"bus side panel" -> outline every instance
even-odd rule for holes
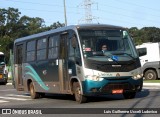
[[[48,92],[51,93],[56,93],[60,92],[60,85],[58,75],[58,65],[56,64],[56,60],[43,60],[45,61],[40,61],[36,63],[36,66],[37,72],[39,75],[43,83],[44,81],[45,85],[49,87],[49,88]],[[40,90],[39,88],[39,92],[45,91],[44,88],[40,88],[44,90]]]
[[[58,93],[60,90],[60,88],[57,76],[58,76],[58,72],[54,74],[53,70],[57,71],[58,69],[58,68],[53,69],[53,67],[48,67],[49,65],[48,61],[41,61],[33,63],[28,64],[30,63],[25,63],[24,66],[24,71],[23,69],[24,73],[23,73],[25,77],[25,79],[24,77],[26,83],[27,89],[25,90],[29,89],[29,84],[27,83],[31,82],[29,81],[34,82],[35,87],[35,91],[38,92],[54,93]],[[57,81],[52,79],[55,79],[53,78],[57,79]]]

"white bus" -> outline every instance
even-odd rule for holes
[[[100,95],[115,94],[123,94],[126,99],[135,97],[137,91],[141,91],[143,85],[142,72],[140,64],[139,57],[131,39],[128,33],[124,28],[117,26],[97,24],[91,24],[89,25],[76,25],[64,27],[53,30],[21,38],[15,40],[14,45],[14,73],[15,83],[17,90],[23,90],[30,93],[32,98],[38,98],[46,93],[70,94],[75,96],[75,100],[80,103],[86,102],[88,96]],[[108,48],[108,50],[102,53],[101,46],[105,44]]]

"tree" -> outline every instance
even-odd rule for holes
[[[159,42],[160,40],[160,29],[155,27],[145,27],[140,30],[143,32],[143,35],[140,36],[144,39],[143,42]]]
[[[50,26],[46,27],[45,22],[43,19],[38,17],[33,18],[23,15],[25,16],[20,17],[20,13],[21,14],[18,9],[13,8],[9,8],[7,9],[0,9],[0,51],[4,52],[7,58],[8,61],[9,57],[9,53],[10,45],[13,44],[14,40],[18,38],[34,34],[49,30],[58,28],[63,26],[65,25],[58,22],[54,23]]]
[[[20,12],[18,12],[18,9],[10,8],[7,9],[9,10],[4,9],[0,9],[0,31],[1,29],[0,36],[0,51],[4,52],[7,58],[9,58],[9,49],[8,45],[12,42],[13,42],[13,37],[14,37],[13,35],[16,28],[17,30],[16,23],[18,22],[19,18]]]
[[[66,26],[65,25],[64,22],[62,25],[59,21],[55,23],[53,23],[50,27],[50,29],[54,29],[62,27]]]
[[[134,39],[135,45],[137,45],[148,42],[160,42],[160,29],[155,27],[143,27],[143,28],[139,30],[139,29],[135,27],[131,27],[133,28],[128,29],[130,33]]]

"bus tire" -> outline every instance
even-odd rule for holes
[[[74,82],[73,84],[73,88],[75,99],[78,103],[85,103],[87,101],[87,97],[85,97],[85,96],[81,94],[81,88],[78,82]]]
[[[156,80],[157,79],[157,75],[155,71],[153,70],[147,70],[144,75],[145,79],[148,80]]]
[[[35,87],[32,81],[30,84],[30,94],[32,99],[36,99],[40,97],[40,94],[36,92],[35,91]]]
[[[124,92],[123,95],[125,99],[131,99],[135,98],[136,94],[136,92]]]

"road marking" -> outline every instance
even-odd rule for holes
[[[10,97],[6,97],[0,96],[1,99],[5,99],[6,101],[6,99],[11,100],[17,100],[22,101],[31,100],[33,99],[26,99],[20,98]]]
[[[143,87],[143,89],[160,89],[160,87],[153,87],[147,86],[149,87]]]
[[[14,85],[12,83],[8,83],[5,85]]]
[[[5,90],[0,90],[1,91],[12,91],[17,89],[7,89]]]
[[[22,95],[16,94],[18,95],[14,94],[8,94],[5,96],[14,97],[25,97],[23,98],[27,97],[25,98],[30,98],[30,95]]]
[[[0,100],[0,103],[5,103],[10,101]]]

